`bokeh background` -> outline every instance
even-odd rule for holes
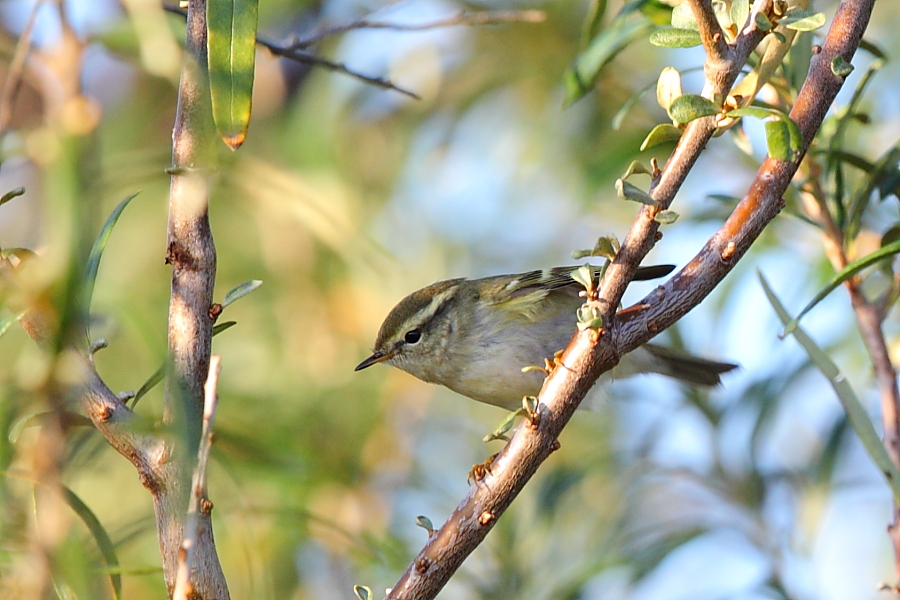
[[[285,40],[365,16],[402,24],[426,23],[464,10],[531,9],[546,11],[545,22],[416,31],[363,30],[330,37],[320,53],[362,73],[385,77],[423,97],[419,102],[338,74],[258,54],[254,112],[247,142],[236,154],[220,146],[210,214],[219,255],[217,298],[246,279],[264,280],[262,288],[227,308],[222,318],[238,322],[213,342],[223,364],[210,485],[218,547],[234,598],[327,600],[352,597],[353,584],[368,585],[379,594],[393,583],[427,538],[414,519],[423,514],[439,525],[466,493],[468,469],[501,448],[481,441],[506,415],[383,366],[354,374],[387,311],[405,294],[439,279],[515,272],[572,263],[570,254],[609,232],[623,237],[637,206],[616,198],[613,183],[633,159],[666,158],[670,146],[639,153],[642,137],[666,115],[656,104],[652,85],[666,64],[685,70],[684,91],[699,91],[700,49],[664,51],[638,41],[604,70],[597,91],[564,110],[562,74],[578,53],[587,3],[559,1],[476,4],[436,0],[388,2],[265,0],[260,6],[260,33]],[[440,596],[449,599],[860,599],[882,597],[880,582],[894,583],[892,550],[886,533],[891,495],[859,444],[830,388],[793,339],[779,340],[780,328],[756,278],[759,268],[795,313],[832,274],[815,229],[787,213],[779,217],[721,287],[661,340],[699,354],[742,364],[716,391],[691,389],[653,375],[612,384],[599,411],[577,415],[560,440],[562,445]],[[183,23],[150,0],[71,0],[37,9],[32,54],[10,127],[1,143],[0,192],[24,185],[26,194],[0,207],[0,247],[26,247],[51,254],[76,229],[92,238],[120,199],[139,191],[111,234],[95,289],[92,332],[111,344],[96,356],[99,372],[114,390],[136,390],[164,362],[170,269],[164,264],[168,176]],[[115,542],[127,599],[164,597],[151,502],[131,466],[91,430],[76,427],[68,437],[64,483],[91,508]],[[737,148],[728,136],[715,139],[677,198],[678,219],[647,261],[684,265],[718,226],[731,205],[711,194],[741,197],[766,151],[760,125],[749,123],[750,154]],[[28,391],[38,349],[15,327],[0,340],[1,459],[4,473],[19,472],[39,450],[37,427],[20,426],[39,406]],[[831,353],[880,424],[878,397],[847,299],[839,289],[803,322]],[[900,66],[887,62],[862,105],[871,122],[848,131],[847,147],[872,160],[900,140]],[[75,597],[112,597],[94,540],[74,514],[60,514],[65,531],[59,584]],[[0,584],[33,539],[32,482],[11,475],[0,479]],[[7,0],[0,4],[4,71],[35,3]],[[892,56],[899,55],[894,6],[881,2],[866,37]],[[896,196],[870,210],[859,245],[872,244],[899,219]],[[158,386],[136,408],[152,422],[161,416],[162,392]],[[625,101],[651,86],[615,130],[610,123]],[[860,52],[848,88],[873,58]],[[899,325],[894,313],[885,325],[895,343]],[[653,288],[647,282],[628,291],[633,300]],[[835,4],[815,3],[830,16]]]

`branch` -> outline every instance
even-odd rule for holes
[[[193,597],[194,590],[190,575],[193,572],[203,571],[197,565],[198,556],[195,550],[202,531],[210,527],[212,503],[208,498],[206,471],[213,438],[212,428],[217,402],[217,387],[220,368],[220,357],[213,355],[210,361],[210,370],[205,386],[205,397],[203,419],[203,427],[196,465],[192,481],[192,492],[183,541],[178,556],[178,570],[176,584],[172,600],[188,600]]]
[[[701,39],[709,62],[719,63],[728,59],[728,45],[725,40],[724,35],[710,0],[687,0],[689,4],[699,28]]]
[[[701,252],[673,278],[639,302],[650,306],[617,322],[614,314],[623,290],[656,238],[657,225],[652,218],[655,208],[643,207],[601,284],[600,297],[606,304],[604,323],[608,323],[606,332],[588,331],[576,333],[562,357],[563,368],[556,368],[546,380],[541,393],[536,427],[521,427],[493,463],[487,478],[475,485],[439,531],[435,533],[390,592],[388,598],[432,599],[484,537],[554,448],[557,437],[599,375],[613,367],[622,355],[641,345],[685,315],[717,286],[783,206],[782,196],[797,169],[799,160],[791,163],[766,158],[746,196]],[[822,50],[814,57],[809,76],[790,115],[802,130],[804,153],[844,81],[831,72],[830,63],[838,55],[850,62],[870,18],[874,0],[845,0],[840,4]],[[712,117],[692,122],[651,193],[666,208],[713,130]],[[751,23],[731,48],[727,69],[708,63],[706,88],[725,95],[751,50],[762,36]],[[758,2],[753,11],[770,10],[771,2]]]
[[[202,169],[209,163],[210,142],[213,138],[206,69],[207,63],[207,33],[205,0],[190,0],[187,15],[187,32],[173,136],[173,166],[171,173],[166,261],[173,268],[168,321],[169,366],[167,373],[163,420],[184,435],[171,460],[167,480],[154,501],[165,580],[170,597],[174,591],[177,577],[179,549],[184,538],[184,530],[193,462],[200,444],[204,403],[204,385],[209,374],[213,323],[210,311],[216,272],[216,251],[208,218],[209,182]],[[217,554],[211,527],[200,529],[194,548],[198,570],[192,574],[192,600],[212,599],[227,600],[230,596]]]

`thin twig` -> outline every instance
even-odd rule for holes
[[[600,374],[615,366],[621,356],[643,344],[691,310],[722,281],[783,206],[782,197],[796,171],[798,162],[784,162],[769,158],[764,161],[751,188],[719,231],[710,239],[698,255],[674,277],[639,302],[650,306],[636,317],[619,324],[613,315],[622,291],[653,244],[656,233],[652,207],[643,207],[602,283],[601,297],[607,304],[605,318],[608,328],[604,335],[594,330],[576,333],[562,357],[563,369],[555,369],[546,381],[540,395],[538,426],[520,428],[493,463],[486,479],[470,489],[468,495],[433,536],[389,593],[388,599],[430,600],[436,595],[469,554],[479,545],[495,523],[557,444],[556,439]],[[821,52],[813,58],[810,72],[790,116],[801,130],[805,152],[844,81],[830,71],[831,60],[840,55],[849,63],[869,22],[874,0],[846,0],[840,4]],[[710,124],[698,118],[695,133],[683,143],[687,148],[672,155],[654,192],[654,199],[663,199],[666,207],[711,133]],[[761,34],[751,25],[734,43],[726,72],[708,72],[706,86],[725,95]],[[769,12],[772,2],[757,2],[753,10]]]
[[[210,368],[205,387],[205,395],[202,434],[192,481],[192,492],[184,532],[184,539],[178,554],[178,569],[175,589],[172,596],[173,600],[187,600],[192,597],[193,589],[189,574],[194,570],[196,557],[195,550],[200,533],[201,514],[208,515],[212,505],[207,495],[207,483],[206,472],[213,439],[212,427],[218,398],[217,393],[217,386],[220,369],[220,357],[214,354],[210,360]]]
[[[276,55],[304,64],[321,67],[334,72],[338,72],[352,77],[371,85],[384,89],[392,90],[417,100],[422,100],[418,94],[398,86],[385,78],[366,75],[353,70],[342,63],[332,61],[300,49],[288,46],[286,47],[258,35],[257,43]]]
[[[460,11],[455,14],[445,18],[418,24],[401,24],[392,22],[371,20],[364,18],[345,24],[323,29],[316,32],[307,38],[290,45],[290,48],[307,48],[333,36],[360,29],[385,29],[397,31],[419,31],[456,26],[485,26],[514,23],[539,23],[545,21],[547,16],[545,11],[537,10],[500,10],[498,11]]]

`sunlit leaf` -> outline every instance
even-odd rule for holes
[[[677,69],[670,67],[665,67],[661,73],[657,82],[657,102],[662,109],[668,110],[674,100],[683,95],[681,83],[681,76]]]
[[[731,5],[730,16],[731,21],[740,28],[742,28],[746,22],[750,12],[750,4],[749,0],[734,0]]]
[[[258,19],[258,0],[207,0],[206,8],[208,27],[208,65],[213,117],[219,134],[228,146],[234,150],[241,146],[245,139],[250,120],[255,63],[256,38]]]
[[[640,146],[640,150],[643,151],[658,145],[679,140],[683,132],[680,128],[668,123],[664,123],[656,126],[650,131]]]
[[[673,121],[680,124],[688,123],[696,119],[715,115],[720,112],[720,108],[710,100],[699,95],[691,94],[687,94],[681,96],[673,101],[668,110],[668,114]]]
[[[787,124],[783,121],[779,119],[765,121],[765,133],[768,152],[771,157],[778,160],[787,161],[792,160],[793,156],[790,145],[790,133]]]
[[[900,239],[885,245],[878,250],[867,255],[849,264],[834,276],[828,282],[800,312],[795,318],[789,320],[785,329],[783,335],[789,334],[797,327],[800,320],[804,316],[835,289],[864,269],[900,252]]]
[[[659,47],[676,48],[685,48],[699,46],[702,42],[699,32],[691,29],[681,29],[669,27],[659,29],[651,34],[649,39],[651,44]]]
[[[249,280],[237,286],[228,292],[221,304],[222,308],[224,308],[239,299],[249,294],[259,288],[263,284],[263,280]]]
[[[895,501],[900,502],[900,472],[893,463],[875,429],[868,414],[847,380],[827,354],[806,334],[802,328],[797,327],[792,330],[792,334],[805,350],[813,363],[828,379],[848,417],[851,425],[862,443],[867,453],[885,478],[894,496]],[[759,277],[767,297],[782,322],[788,326],[790,316],[760,272]]]
[[[805,32],[813,31],[822,27],[826,21],[825,13],[809,11],[796,11],[787,14],[786,16],[779,20],[779,25],[798,31]]]

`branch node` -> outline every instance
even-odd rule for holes
[[[494,518],[494,514],[490,511],[486,510],[481,513],[479,517],[478,522],[481,526],[487,526]]]
[[[736,250],[736,246],[733,241],[729,241],[726,246],[722,251],[720,255],[721,260],[725,261],[729,261],[733,257]]]
[[[415,568],[417,572],[421,574],[425,574],[428,570],[431,565],[431,560],[425,557],[418,557],[415,561]]]

